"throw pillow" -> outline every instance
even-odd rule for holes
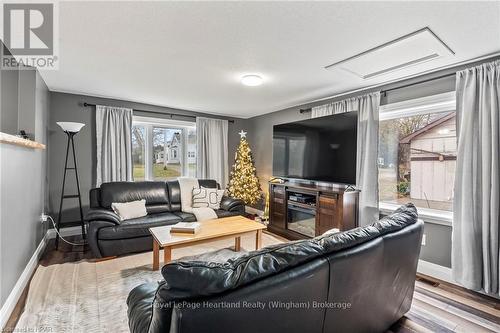
[[[135,218],[142,217],[147,215],[146,207],[145,204],[147,200],[144,199],[135,201],[123,203],[112,203],[111,207],[115,213],[119,216],[122,221]]]
[[[341,230],[337,228],[334,228],[330,229],[326,231],[321,235],[324,236],[332,234],[339,233],[340,231]]]
[[[202,187],[198,189],[194,188],[192,192],[193,196],[192,203],[192,207],[195,208],[207,207],[216,210],[220,209],[220,204],[225,190],[219,190],[215,188],[206,188]]]

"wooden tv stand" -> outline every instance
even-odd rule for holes
[[[347,186],[343,185],[334,185],[329,187],[293,182],[287,182],[281,183],[269,182],[269,207],[270,209],[268,230],[289,239],[305,239],[320,235],[326,231],[335,228],[344,231],[358,227],[358,203],[359,191],[355,190],[347,190]],[[294,196],[307,197],[309,203],[302,203],[289,199]]]

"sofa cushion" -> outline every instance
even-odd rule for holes
[[[219,210],[215,210],[215,212],[218,218],[219,218],[234,216],[241,214],[238,212],[234,212],[221,209],[217,209]]]
[[[198,182],[200,187],[211,188],[215,188],[219,189],[220,187],[218,183],[215,180],[211,179],[199,179]]]
[[[172,213],[167,212],[153,215],[148,215],[144,217],[133,219],[123,221],[120,225],[99,229],[98,239],[123,239],[139,237],[150,236],[149,228],[160,226],[170,225],[183,221],[180,217]]]
[[[169,204],[165,182],[111,182],[101,184],[100,189],[101,206],[110,209],[112,203],[119,203],[135,201],[145,199],[146,201],[146,206],[155,205],[163,205],[167,209],[169,208],[168,204]]]
[[[179,211],[180,212],[172,212],[177,216],[179,216],[182,220],[184,222],[196,222],[196,218],[194,214],[190,213],[183,212]]]
[[[315,239],[320,242],[325,249],[325,253],[329,253],[345,249],[366,242],[379,236],[398,231],[409,225],[416,223],[418,219],[418,214],[416,208],[412,203],[408,203],[408,204],[401,206],[394,212],[390,215],[384,217],[378,221],[370,225],[364,227],[360,227],[344,232],[336,233],[328,235],[315,237]]]
[[[411,203],[398,209],[395,213],[371,225],[339,233],[321,236],[308,240],[301,240],[267,247],[257,251],[253,251],[231,259],[224,263],[199,261],[189,261],[185,262],[181,259],[172,262],[162,267],[162,274],[166,282],[164,287],[170,300],[191,298],[216,294],[228,291],[299,265],[323,255],[349,248],[388,233],[394,232],[417,222],[417,213],[415,208]]]
[[[226,263],[201,261],[185,261],[181,259],[172,262],[162,267],[162,274],[166,282],[164,287],[168,292],[164,294],[172,300],[211,295],[233,289],[259,279],[278,273],[289,267],[295,266],[319,256],[322,252],[322,248],[316,243],[310,240],[302,240],[283,244],[275,245],[256,251],[249,252],[228,260]]]
[[[170,212],[170,208],[169,204],[149,204],[151,205],[146,205],[146,209],[148,214],[156,214],[166,212]]]

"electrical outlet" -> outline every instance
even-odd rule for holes
[[[48,218],[48,217],[49,216],[44,213],[43,212],[40,216],[40,220],[43,225],[46,221],[47,223]]]
[[[424,246],[426,245],[426,234],[423,234],[422,241],[421,245]]]

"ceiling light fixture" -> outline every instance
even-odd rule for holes
[[[254,74],[248,74],[250,75],[245,75],[241,77],[241,82],[243,85],[250,86],[258,86],[262,84],[263,83],[263,79],[261,76]]]

